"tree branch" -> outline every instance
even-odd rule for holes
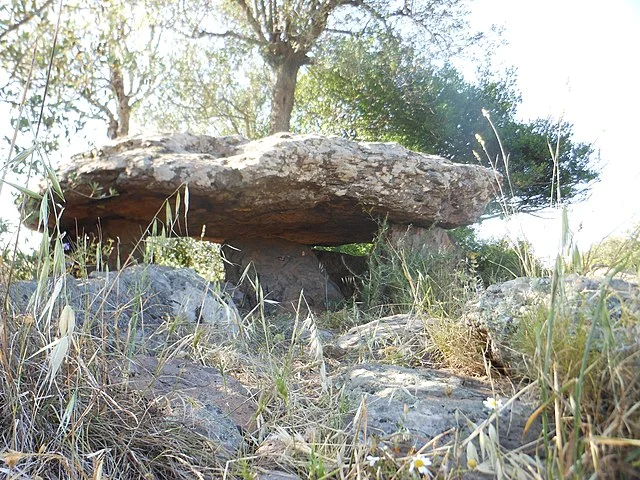
[[[80,95],[90,104],[96,108],[105,115],[110,124],[116,122],[115,118],[111,111],[104,105],[100,103],[96,100],[89,94],[85,94],[81,93]]]
[[[201,38],[206,36],[218,38],[232,38],[254,45],[259,46],[263,46],[267,43],[266,40],[260,40],[241,34],[232,31],[228,31],[220,33],[201,30],[197,33],[197,37]]]
[[[248,22],[254,32],[257,36],[260,42],[264,45],[267,41],[259,23],[253,14],[249,6],[245,0],[235,0],[236,3],[241,7],[245,14]]]
[[[356,32],[349,30],[340,29],[334,28],[326,28],[325,32],[331,33],[348,36],[355,37],[360,36],[362,32]]]
[[[30,13],[26,15],[20,20],[10,26],[4,31],[0,33],[0,41],[7,35],[12,32],[18,29],[30,21],[36,16],[40,15],[44,9],[52,4],[53,0],[46,0],[39,8]]]
[[[379,11],[374,7],[370,5],[363,0],[341,0],[338,6],[351,6],[360,9],[368,14],[373,19],[381,23],[387,31],[388,34],[392,34],[393,30],[387,21],[389,16],[384,14]]]

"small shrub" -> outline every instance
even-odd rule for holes
[[[454,240],[465,253],[469,262],[472,266],[475,274],[481,279],[484,287],[519,277],[532,276],[541,276],[549,273],[543,267],[540,261],[534,254],[530,244],[521,240],[514,243],[506,239],[496,240],[479,240],[471,227],[461,227],[451,231],[451,235]]]
[[[207,280],[212,281],[219,281],[224,279],[224,266],[220,251],[220,245],[203,240],[186,237],[177,237],[171,238],[159,236],[147,238],[146,243],[147,254],[153,263],[178,268],[192,268]]]
[[[474,332],[457,319],[447,318],[439,318],[427,323],[426,329],[429,339],[427,343],[427,351],[436,364],[469,375],[481,375],[486,374],[486,367],[485,356],[486,340],[478,332]]]
[[[103,241],[94,237],[84,236],[73,242],[64,242],[63,247],[66,253],[66,266],[67,272],[77,278],[85,278],[93,271],[103,269],[105,263],[115,254],[114,241],[110,239]]]
[[[549,307],[541,305],[520,320],[513,344],[514,348],[524,356],[525,360],[518,373],[534,380],[544,365],[546,348],[541,351],[540,345],[550,348],[550,360],[554,366],[559,379],[562,384],[568,382],[577,377],[580,371],[582,358],[585,354],[589,355],[590,374],[586,378],[591,393],[597,384],[597,377],[603,366],[599,363],[602,359],[597,357],[593,351],[586,353],[591,322],[589,318],[594,312],[577,311],[572,314],[564,310],[562,305],[555,315],[553,332],[550,337],[546,328],[550,313]]]
[[[0,257],[0,283],[8,283],[10,270],[12,281],[29,280],[36,278],[37,274],[37,252],[25,253],[19,250],[14,254],[7,249],[5,249]]]
[[[391,314],[418,311],[441,315],[453,315],[460,310],[475,289],[473,277],[466,270],[457,253],[429,253],[395,248],[385,240],[384,228],[376,239],[369,258],[369,269],[363,281],[363,305],[366,310],[378,310],[383,314]]]

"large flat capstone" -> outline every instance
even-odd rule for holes
[[[102,236],[129,241],[141,234],[159,211],[159,219],[165,221],[164,201],[188,185],[189,201],[186,225],[184,219],[184,202],[179,216],[181,233],[199,236],[205,225],[205,238],[219,243],[232,238],[278,238],[305,245],[330,245],[371,241],[378,228],[377,220],[386,218],[390,223],[449,228],[472,223],[480,216],[493,196],[496,178],[490,170],[476,165],[456,164],[437,156],[412,152],[394,143],[360,143],[336,137],[282,133],[252,142],[236,137],[219,138],[186,134],[167,134],[127,138],[76,156],[58,169],[59,181],[65,193],[64,211],[60,220],[62,229],[70,232],[95,232],[98,220]],[[34,218],[25,223],[35,226]]]

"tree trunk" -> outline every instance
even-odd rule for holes
[[[110,69],[110,85],[116,100],[116,107],[117,127],[114,132],[110,132],[114,126],[110,126],[109,133],[115,135],[110,138],[118,138],[127,136],[129,132],[129,128],[131,111],[131,107],[129,104],[129,96],[125,93],[124,82],[122,72],[120,65],[116,62]]]
[[[273,67],[276,75],[276,79],[272,95],[270,126],[270,134],[290,131],[290,124],[295,95],[295,91],[297,82],[297,75],[300,68],[304,61],[292,55],[285,58]]]

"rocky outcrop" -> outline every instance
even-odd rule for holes
[[[138,265],[115,272],[93,272],[88,279],[78,279],[68,276],[60,279],[53,285],[51,280],[49,286],[52,292],[59,288],[59,294],[46,298],[36,310],[46,316],[49,309],[57,313],[66,303],[75,308],[77,323],[100,324],[104,321],[122,332],[135,332],[138,338],[144,337],[146,330],[153,331],[158,325],[172,318],[178,318],[192,324],[199,323],[217,325],[232,333],[238,330],[239,315],[231,298],[216,286],[204,280],[191,269],[177,269],[155,265]],[[34,280],[13,283],[9,288],[10,308],[17,314],[31,312],[38,284]],[[48,303],[50,298],[56,301]]]
[[[327,356],[335,358],[341,358],[349,355],[358,357],[367,351],[373,351],[395,343],[407,349],[415,348],[419,350],[421,346],[416,346],[412,340],[425,330],[425,324],[431,320],[411,314],[398,314],[391,316],[385,317],[360,325],[351,328],[347,332],[332,340],[324,349]]]
[[[205,349],[182,349],[166,341],[174,332],[162,339],[162,354],[152,358],[135,346],[130,355],[118,355],[116,347],[107,354],[104,392],[134,393],[162,428],[162,434],[186,433],[208,440],[220,460],[233,460],[246,455],[263,462],[263,478],[297,478],[278,470],[280,458],[293,455],[291,448],[301,446],[305,462],[317,437],[313,417],[302,414],[284,429],[278,422],[290,418],[285,398],[277,396],[277,374],[271,367],[279,368],[281,359],[265,357],[262,346],[271,341],[269,355],[283,355],[299,369],[286,378],[287,388],[300,390],[291,410],[326,400],[316,394],[322,383],[340,398],[340,410],[318,429],[344,432],[341,440],[370,452],[402,459],[420,449],[452,445],[452,454],[437,467],[441,470],[465,467],[464,452],[455,453],[461,442],[474,440],[482,430],[485,442],[494,442],[504,449],[527,455],[540,434],[540,423],[533,413],[540,405],[530,403],[522,392],[516,395],[509,383],[496,375],[492,379],[464,377],[445,370],[423,367],[409,368],[411,354],[423,349],[430,339],[426,331],[431,320],[412,314],[394,315],[358,325],[339,335],[296,323],[281,332],[275,322],[258,329],[244,328],[245,335],[232,336],[234,324],[214,312],[227,312],[233,305],[189,270],[152,266],[138,266],[107,275],[94,273],[90,280],[68,280],[59,298],[71,297],[78,319],[96,319],[101,332],[108,332],[110,325],[131,326],[138,318],[155,325],[176,314],[191,322],[208,321],[218,325],[225,335],[222,352],[240,362],[223,372],[202,364],[218,364]],[[621,303],[610,303],[612,315],[622,312],[637,295],[637,287],[625,282],[614,284]],[[23,282],[9,287],[14,308],[27,308],[34,284]],[[399,345],[401,366],[375,361],[377,348]],[[584,303],[592,298],[584,293],[598,284],[577,276],[573,281]],[[247,383],[254,382],[249,389],[232,377],[233,373]],[[262,412],[268,411],[272,418],[265,428]],[[497,396],[496,411],[488,404]],[[94,311],[94,302],[103,305]],[[327,408],[321,402],[317,409]],[[321,378],[326,371],[326,384]]]
[[[552,277],[536,278],[523,277],[491,286],[468,305],[463,320],[473,328],[479,329],[487,334],[490,348],[488,352],[494,364],[510,369],[517,369],[522,365],[523,355],[513,343],[515,335],[522,319],[530,321],[537,315],[542,315],[543,320],[551,307],[552,295]],[[640,315],[640,289],[637,281],[628,281],[617,278],[609,279],[605,277],[590,277],[571,274],[563,278],[558,290],[559,301],[555,305],[557,322],[569,321],[577,328],[590,328],[593,318],[597,318],[600,299],[612,321],[619,320],[623,314],[637,319]],[[616,329],[613,333],[618,336],[616,340],[619,349],[640,349],[640,327],[632,322],[628,329]],[[596,335],[601,338],[604,334],[603,326],[598,325]]]
[[[346,390],[354,401],[363,403],[366,417],[361,420],[369,435],[378,436],[388,445],[405,454],[418,449],[423,445],[441,434],[445,435],[440,441],[444,443],[451,440],[456,431],[466,436],[478,425],[487,420],[492,412],[488,411],[484,402],[489,397],[499,397],[488,382],[454,375],[447,372],[429,369],[415,369],[392,365],[372,364],[357,365],[348,369],[340,375]],[[536,406],[515,399],[500,410],[500,416],[506,420],[499,423],[499,435],[501,446],[513,449],[521,445],[526,422]],[[535,439],[540,430],[537,425],[525,436],[525,441]]]
[[[472,422],[476,426],[486,421],[491,413],[483,402],[489,397],[509,398],[514,393],[507,390],[496,391],[499,382],[492,383],[485,379],[465,377],[441,370],[426,368],[409,368],[401,366],[382,364],[374,361],[369,363],[346,365],[337,372],[333,379],[336,384],[343,385],[353,402],[365,402],[366,418],[361,420],[367,426],[368,434],[377,436],[391,446],[396,442],[404,453],[418,448],[437,436],[455,431],[468,434]],[[344,334],[334,338],[324,346],[325,354],[346,364],[351,360],[360,359],[390,345],[397,345],[399,357],[408,357],[411,352],[403,349],[418,351],[424,348],[425,330],[432,320],[411,314],[400,314],[381,318],[352,328]],[[508,418],[508,422],[500,422],[500,442],[503,447],[512,448],[521,445],[526,422],[536,406],[516,399],[499,412],[501,417]],[[533,439],[540,431],[536,423],[526,438]]]

